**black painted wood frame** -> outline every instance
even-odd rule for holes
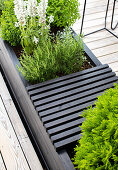
[[[37,114],[37,113],[27,93],[26,88],[29,84],[28,83],[20,74],[15,65],[19,65],[19,62],[13,50],[9,45],[9,44],[4,41],[1,38],[0,43],[0,64],[2,68],[4,74],[10,87],[10,88],[22,115],[23,116],[31,135],[32,135],[33,141],[36,144],[37,148],[41,155],[43,160],[45,163],[47,169],[56,170],[64,170],[62,169],[70,170],[74,169],[74,168],[70,159],[68,155],[65,150],[62,150],[57,153],[53,146],[49,137],[45,130],[45,129]],[[101,65],[100,61],[99,61],[85,44],[84,43],[84,48],[85,54],[91,63],[95,66],[99,66]],[[73,33],[76,40],[77,36],[75,32],[73,30]]]

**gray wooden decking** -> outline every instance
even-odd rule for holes
[[[24,127],[18,114],[14,104],[9,93],[5,83],[1,74],[0,72],[0,170],[43,170],[43,169],[36,154],[29,138]]]
[[[111,34],[105,30],[92,34],[84,37],[84,41],[86,44],[100,61],[104,64],[109,64],[109,65],[112,69],[112,70],[116,72],[116,75],[118,75],[118,39]],[[106,4],[107,6],[107,0],[87,0],[86,13],[83,28],[83,33],[84,35],[93,31],[95,31],[99,29],[104,27]],[[111,14],[112,10],[113,0],[111,0],[108,14],[107,23],[107,28],[111,29],[110,28]],[[76,22],[73,26],[73,30],[74,29],[76,33],[80,33],[81,19],[80,20]],[[116,8],[115,13],[114,23],[118,22],[118,1],[116,4]],[[82,16],[84,0],[79,0],[80,4],[79,10],[80,8],[80,13]],[[118,26],[113,32],[118,36]]]

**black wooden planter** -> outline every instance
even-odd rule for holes
[[[22,78],[16,67],[19,63],[15,54],[11,47],[7,43],[1,39],[0,44],[0,63],[4,74],[11,89],[15,99],[29,130],[32,137],[37,147],[37,149],[40,153],[45,163],[46,168],[52,170],[70,170],[74,169],[73,165],[67,153],[68,148],[72,148],[73,144],[81,137],[81,131],[79,125],[83,122],[83,118],[79,116],[85,108],[93,104],[97,97],[99,95],[105,91],[103,90],[113,87],[114,82],[118,81],[118,77],[111,70],[108,65],[102,65],[96,57],[92,53],[84,43],[85,54],[89,60],[95,67],[79,72],[69,75],[65,76],[42,83],[31,85],[26,81]],[[76,33],[75,36],[76,39]]]

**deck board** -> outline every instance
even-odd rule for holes
[[[10,95],[8,91],[2,76],[0,72],[0,152],[2,155],[3,156],[0,155],[0,169],[3,170],[5,169],[4,162],[5,164],[7,169],[10,170],[17,170],[15,169],[21,170],[25,170],[23,169],[30,170],[43,170],[43,169],[38,158],[36,154],[29,138],[23,125],[15,107]]]
[[[0,170],[6,170],[6,168],[1,154],[0,152]]]
[[[90,49],[99,60],[102,64],[109,64],[113,71],[115,71],[116,75],[118,75],[118,39],[107,31],[105,30],[103,30],[96,33],[85,36],[83,40]],[[98,1],[87,0],[86,13],[84,22],[83,27],[83,35],[87,34],[93,31],[100,30],[98,29],[104,28],[105,13],[107,1],[106,0],[102,0]],[[111,16],[112,12],[113,0],[111,0],[110,3],[107,21],[107,28],[111,30],[110,27]],[[74,23],[73,28],[76,33],[80,33],[81,22],[81,18],[78,22],[78,19],[75,24]],[[83,0],[79,0],[80,4],[80,8],[79,6],[81,16],[82,16],[83,10],[83,6],[84,2]],[[115,10],[115,16],[114,21],[115,23],[118,22],[118,15]],[[118,36],[118,27],[113,31],[112,32]],[[116,2],[116,9],[118,9],[118,2]]]

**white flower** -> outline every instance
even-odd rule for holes
[[[48,4],[48,0],[41,0],[39,4],[38,5],[37,0],[26,0],[28,1],[20,0],[14,0],[14,10],[16,17],[17,17],[19,26],[25,26],[26,24],[27,18],[30,17],[34,17],[38,16],[39,20],[39,25],[46,25],[46,11]],[[51,16],[50,21],[50,23],[53,19],[53,16]]]
[[[54,20],[54,16],[52,14],[49,18],[49,23],[52,23]]]
[[[36,44],[40,41],[34,36],[33,42]]]
[[[45,25],[43,24],[46,24],[46,11],[48,4],[48,0],[41,0],[37,7],[37,13],[39,17],[39,25],[41,24]]]
[[[15,22],[15,27],[19,27],[19,23],[17,22]]]
[[[27,12],[29,16],[34,17],[37,15],[37,0],[28,0],[27,3]]]

